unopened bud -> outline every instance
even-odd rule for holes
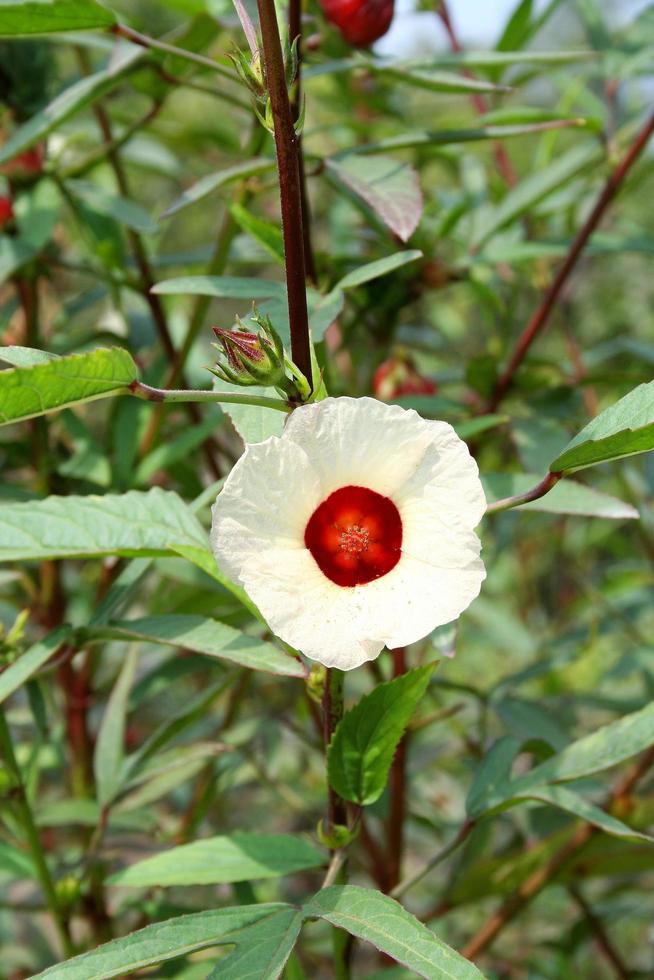
[[[252,320],[262,328],[256,333],[240,329],[213,328],[219,343],[213,345],[222,355],[212,372],[218,377],[239,385],[283,386],[285,381],[283,344],[268,318],[263,319],[255,313]],[[237,323],[242,326],[240,319]]]

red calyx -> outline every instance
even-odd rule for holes
[[[349,44],[356,47],[362,47],[372,44],[387,32],[393,19],[394,7],[394,0],[318,0],[327,19],[336,26]]]
[[[392,500],[368,488],[357,486],[346,486],[335,491],[318,506],[309,520],[305,530],[305,544],[325,576],[338,585],[348,587],[366,584],[390,572],[400,560],[403,531],[400,514]]]
[[[377,369],[373,377],[373,393],[382,400],[391,400],[402,396],[415,395],[431,395],[437,393],[437,385],[433,380],[420,374],[416,368],[411,358],[404,356],[396,356],[384,361]]]
[[[14,222],[15,218],[12,201],[8,196],[0,196],[0,231],[4,230],[4,228]]]

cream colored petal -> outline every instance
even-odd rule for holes
[[[375,639],[375,630],[368,616],[361,616],[360,603],[355,594],[359,590],[339,587],[323,575],[308,550],[301,548],[295,549],[280,548],[266,551],[248,561],[242,572],[242,582],[246,591],[258,607],[274,633],[309,658],[320,662],[326,666],[349,670],[377,657],[384,645],[383,639]]]
[[[367,397],[360,398],[338,397],[298,408],[293,412],[286,425],[283,438],[291,440],[303,448],[318,473],[325,496],[342,486],[353,485],[365,486],[381,494],[392,497],[397,488],[406,482],[408,474],[416,470],[432,441],[431,425],[414,412]]]
[[[232,470],[212,510],[211,547],[219,565],[234,581],[241,581],[241,568],[251,556],[284,542],[291,547],[303,547],[306,523],[321,499],[322,495],[317,476],[304,451],[290,440],[272,437],[264,442],[248,446]]]

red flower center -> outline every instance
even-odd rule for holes
[[[402,522],[397,507],[390,499],[368,488],[357,486],[346,486],[335,491],[319,504],[309,520],[305,530],[305,544],[325,576],[337,584],[346,587],[365,584],[387,574],[399,562],[402,539]]]

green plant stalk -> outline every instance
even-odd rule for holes
[[[326,669],[324,692],[322,700],[323,720],[323,733],[325,749],[325,760],[327,760],[327,752],[334,732],[344,713],[344,672],[334,668]],[[332,943],[335,980],[350,980],[349,958],[351,951],[351,944],[348,937],[340,929],[332,928]],[[347,821],[347,812],[345,802],[331,787],[327,775],[328,796],[326,831],[329,835],[336,826],[344,826]],[[325,883],[346,884],[348,879],[346,848],[333,847],[331,850],[332,858]]]
[[[11,796],[20,815],[20,819],[46,902],[54,921],[66,957],[73,956],[75,951],[70,933],[68,920],[60,903],[27,797],[21,771],[16,760],[11,736],[4,712],[0,708],[0,753],[15,784]]]
[[[133,395],[144,400],[159,403],[204,403],[208,402],[232,404],[244,404],[273,409],[288,414],[292,409],[285,401],[267,397],[207,390],[189,390],[185,389],[173,390],[155,388],[137,380],[123,390],[124,393]]]
[[[498,512],[513,508],[543,497],[563,478],[564,473],[560,472],[549,472],[543,480],[529,491],[496,501],[488,505],[486,514]]]

